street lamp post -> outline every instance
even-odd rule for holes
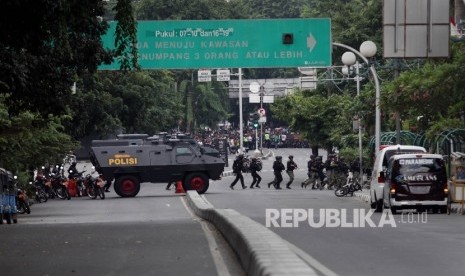
[[[342,57],[342,62],[348,67],[342,68],[347,70],[342,72],[346,74],[346,75],[350,75],[350,71],[349,67],[354,65],[355,69],[355,74],[356,72],[355,78],[357,85],[357,96],[359,96],[360,92],[360,82],[361,78],[359,74],[359,70],[360,66],[359,62],[357,61],[354,53],[350,52],[345,52]],[[359,183],[363,183],[363,155],[362,134],[361,119],[358,115],[358,131],[359,153],[359,162],[360,166],[359,171]]]
[[[240,136],[239,141],[240,141],[239,145],[240,149],[239,149],[238,153],[243,153],[243,123],[242,104],[242,68],[240,68],[238,69],[239,81],[239,122]]]
[[[375,85],[375,155],[377,156],[380,149],[380,132],[381,127],[380,112],[380,86],[378,76],[375,69],[374,64],[370,64],[369,60],[367,58],[373,57],[376,53],[377,49],[376,45],[371,41],[366,41],[361,44],[359,51],[347,45],[333,42],[332,45],[340,47],[347,49],[356,54],[368,65],[373,76],[374,81]]]

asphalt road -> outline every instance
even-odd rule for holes
[[[33,204],[31,215],[20,215],[18,225],[0,225],[0,262],[2,275],[244,275],[233,253],[214,227],[190,213],[185,204],[184,196],[164,190],[164,185],[143,184],[140,195],[134,198],[120,198],[113,192],[107,193],[107,199],[72,198],[70,201],[57,199],[40,204]]]
[[[295,227],[282,227],[287,222],[295,222],[288,218],[282,225],[280,219],[276,220],[281,227],[275,227],[270,223],[270,229],[305,253],[303,257],[326,274],[351,275],[463,275],[465,270],[465,224],[464,217],[457,215],[404,213],[393,217],[395,225],[387,224],[380,227],[381,214],[374,214],[370,217],[377,227],[370,227],[367,222],[364,227],[343,226],[330,227],[331,223],[310,226],[308,221],[301,222]],[[217,208],[232,208],[266,226],[266,209],[280,210],[312,210],[315,214],[312,222],[320,221],[320,210],[346,212],[348,223],[361,220],[354,219],[354,211],[358,216],[360,212],[369,213],[368,204],[354,197],[337,198],[332,191],[302,189],[299,184],[305,179],[306,165],[310,151],[298,149],[277,149],[274,154],[282,155],[284,163],[291,153],[300,168],[295,174],[296,178],[291,190],[282,190],[268,189],[266,183],[272,180],[271,164],[274,158],[264,161],[261,189],[240,189],[238,184],[235,190],[228,189],[233,177],[226,178],[212,185],[205,198]],[[246,186],[252,182],[250,174],[245,174]],[[284,183],[289,179],[284,172]]]
[[[4,275],[215,275],[244,275],[233,253],[214,227],[194,216],[186,206],[184,197],[164,189],[165,185],[146,184],[142,185],[139,195],[134,198],[120,198],[113,192],[107,194],[107,199],[73,198],[69,200],[52,200],[44,204],[34,204],[30,215],[21,215],[17,225],[0,225],[0,264]],[[394,223],[378,227],[346,225],[342,227],[333,221],[321,220],[320,211],[346,213],[346,222],[354,223],[361,212],[368,213],[368,204],[354,197],[336,198],[331,190],[315,191],[301,188],[300,183],[306,178],[306,164],[310,153],[310,149],[277,149],[274,154],[283,156],[284,162],[291,153],[300,168],[295,172],[296,179],[291,189],[276,190],[267,188],[266,183],[273,179],[271,168],[273,158],[264,161],[261,189],[242,189],[237,184],[235,190],[228,189],[233,177],[212,182],[205,198],[217,208],[232,208],[262,224],[267,226],[267,212],[283,212],[273,223],[269,223],[269,229],[284,238],[298,255],[323,275],[463,275],[465,259],[465,230],[464,217],[457,215],[428,214],[421,217],[410,214],[394,216]],[[294,210],[315,214],[312,223],[324,221],[322,225],[309,225],[308,220],[298,221],[294,228],[292,216]],[[381,219],[381,214],[375,214],[369,218],[378,226]],[[250,174],[244,175],[248,187],[252,180]],[[283,188],[288,177],[284,174]]]

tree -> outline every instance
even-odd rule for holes
[[[353,114],[349,113],[352,97],[347,94],[343,95],[333,94],[329,96],[325,96],[315,91],[299,91],[285,98],[278,99],[271,109],[277,117],[288,122],[290,127],[294,130],[300,132],[309,141],[312,146],[320,146],[330,150],[334,146],[339,147],[343,145],[343,139],[346,135],[351,134],[352,120]]]
[[[251,13],[249,18],[297,18],[301,17],[301,8],[306,1],[302,0],[253,0],[251,1],[243,1],[247,3],[248,9]]]
[[[47,160],[51,163],[60,163],[63,157],[62,153],[75,149],[78,145],[68,135],[64,134],[63,129],[62,122],[67,119],[65,116],[61,117],[54,116],[50,114],[48,118],[44,119],[40,114],[27,111],[22,112],[15,116],[10,116],[6,104],[6,96],[0,94],[0,149],[1,155],[0,162],[0,166],[14,172],[23,171],[27,171],[32,168],[42,165]]]
[[[11,94],[6,99],[10,115],[18,114],[27,110],[40,114],[44,119],[50,114],[60,115],[66,113],[66,104],[71,93],[70,88],[77,76],[90,72],[95,72],[99,63],[109,60],[109,55],[104,51],[100,42],[100,37],[106,30],[107,24],[99,20],[104,10],[102,1],[88,0],[79,1],[53,0],[22,1],[6,0],[0,3],[0,94]]]
[[[416,126],[418,131],[428,131],[430,139],[438,132],[452,127],[464,127],[464,121],[465,96],[464,92],[465,82],[463,78],[465,71],[463,64],[465,64],[465,43],[459,42],[452,45],[452,52],[450,60],[428,60],[425,65],[415,69],[401,73],[398,78],[383,84],[382,88],[383,92],[382,105],[383,112],[390,114],[394,110],[401,110],[400,114],[403,119]]]
[[[382,1],[374,0],[359,0],[355,1],[339,0],[330,1],[320,0],[308,1],[303,8],[301,16],[304,18],[330,18],[332,27],[332,40],[335,42],[340,42],[358,49],[362,42],[370,39],[378,45],[382,45]],[[342,57],[342,49],[336,49],[334,56]],[[378,51],[379,56],[383,52]]]
[[[173,76],[168,71],[162,70],[161,71],[145,72],[133,72],[125,74],[122,73],[102,74],[102,80],[104,84],[104,90],[111,94],[112,98],[118,99],[117,109],[113,110],[127,133],[144,133],[153,134],[173,128],[181,118],[183,112],[178,112],[183,109],[182,99],[175,91],[174,87],[170,86],[169,83],[173,83]]]
[[[130,0],[118,0],[117,5],[112,9],[116,11],[115,18],[117,24],[115,32],[115,43],[116,49],[115,54],[120,64],[120,69],[124,71],[135,69],[139,69],[138,60],[138,51],[136,46],[137,42],[137,23],[135,19],[132,4]]]

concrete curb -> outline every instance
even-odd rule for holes
[[[266,275],[317,275],[314,269],[296,255],[282,238],[264,226],[243,215],[232,209],[217,209],[205,200],[195,191],[187,191],[187,201],[189,206],[193,209],[195,214],[204,219],[209,221],[220,231],[227,241],[238,257],[245,272],[249,275],[259,276]]]

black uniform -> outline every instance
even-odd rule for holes
[[[267,184],[269,188],[272,183],[276,189],[281,189],[280,184],[283,181],[282,172],[283,171],[286,169],[283,163],[282,162],[282,158],[279,156],[277,156],[276,159],[273,164],[273,168],[275,177],[274,181],[273,181]]]
[[[79,172],[78,172],[76,167],[77,163],[75,162],[74,161],[68,169],[68,178],[72,178],[79,177]]]
[[[254,184],[255,184],[257,188],[260,188],[259,183],[260,183],[262,178],[260,176],[257,172],[261,170],[261,164],[258,160],[254,158],[251,163],[250,165],[250,169],[253,180],[252,185],[251,183],[250,188],[253,188]]]
[[[286,173],[288,174],[289,178],[289,180],[287,184],[286,183],[286,188],[290,189],[290,186],[294,180],[294,170],[297,169],[297,165],[293,160],[293,156],[289,156],[289,159],[287,163]]]
[[[247,188],[244,184],[244,179],[242,174],[243,166],[244,168],[243,161],[243,155],[239,155],[235,160],[233,164],[233,172],[236,176],[235,180],[231,183],[230,187],[232,190],[235,185],[240,179],[241,184],[243,189]]]

